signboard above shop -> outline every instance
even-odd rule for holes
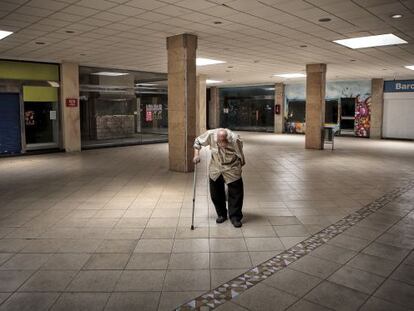
[[[414,80],[395,80],[391,81],[385,81],[384,84],[384,92],[388,93],[397,92],[414,92]]]

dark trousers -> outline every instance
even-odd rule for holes
[[[244,195],[244,191],[242,178],[238,179],[238,180],[228,184],[228,213],[230,219],[241,220],[243,216],[242,211],[243,199]],[[210,177],[210,190],[211,198],[213,202],[218,216],[222,216],[227,218],[226,200],[225,191],[225,184],[224,179],[221,174],[220,177],[214,182]]]

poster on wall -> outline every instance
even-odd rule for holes
[[[371,97],[369,96],[364,99],[364,98],[358,95],[355,100],[355,135],[359,137],[369,137],[370,133],[370,115]]]
[[[153,116],[152,111],[146,111],[146,119],[145,117],[146,122],[150,122],[153,121]]]
[[[146,121],[149,122],[153,121],[154,120],[162,120],[162,104],[150,104],[146,105]]]

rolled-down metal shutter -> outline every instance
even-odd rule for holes
[[[13,154],[21,152],[21,141],[20,118],[20,111],[19,94],[4,93],[0,93],[0,154]]]

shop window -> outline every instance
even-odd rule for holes
[[[136,144],[154,142],[167,142],[168,126],[167,97],[167,88],[166,75],[162,74],[119,70],[85,67],[80,67],[80,103],[82,144],[83,148]]]
[[[259,131],[268,131],[273,132],[274,128],[274,88],[270,86],[259,86],[255,87],[245,87],[223,88],[219,90],[220,94],[221,114],[221,126],[236,130]]]

